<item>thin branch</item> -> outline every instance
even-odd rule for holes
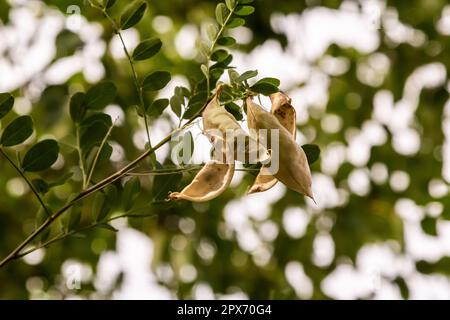
[[[22,250],[42,232],[52,225],[54,221],[75,204],[92,194],[102,189],[108,185],[119,179],[135,168],[139,163],[169,141],[178,131],[183,130],[188,127],[203,110],[206,106],[206,103],[182,128],[176,129],[160,141],[158,144],[151,148],[149,148],[137,158],[121,169],[93,186],[79,193],[75,198],[68,202],[54,214],[50,216],[19,245],[0,262],[0,268],[4,266],[11,261],[16,259]]]
[[[143,114],[144,122],[148,143],[148,147],[150,148],[152,147],[150,134],[148,126],[148,122],[142,89],[138,79],[138,75],[135,69],[134,63],[132,58],[125,44],[125,42],[119,28],[114,20],[107,12],[105,8],[97,7],[99,6],[93,6],[102,11],[103,15],[109,20],[115,32],[118,36],[122,45],[124,51],[132,71],[132,74],[136,90],[138,94],[140,104]],[[156,167],[156,160],[152,157],[149,158],[153,167]]]
[[[51,216],[51,212],[50,211],[45,204],[43,200],[31,182],[25,175],[23,171],[13,162],[11,158],[9,158],[7,154],[0,148],[0,152],[14,168],[20,175],[25,181],[32,191],[33,193],[40,203],[49,218]]]
[[[229,13],[228,15],[221,26],[216,36],[212,42],[210,47],[209,50],[206,63],[207,71],[205,76],[207,83],[207,93],[209,96],[210,90],[210,76],[209,78],[210,70],[210,62],[211,56],[219,38],[221,37],[229,20],[233,14],[237,5],[237,3]]]
[[[44,248],[58,241],[62,240],[71,236],[78,233],[92,229],[106,223],[122,218],[143,218],[157,216],[154,213],[150,214],[135,214],[128,213],[116,216],[115,216],[103,221],[99,221],[95,223],[85,226],[81,228],[75,229],[65,233],[60,234],[39,245],[29,249],[17,255],[17,258],[20,258],[29,254],[39,249]]]
[[[106,134],[103,139],[99,148],[96,153],[95,157],[92,162],[87,179],[85,187],[89,185],[97,163],[102,150],[106,142],[109,137],[114,126],[114,123],[112,123]]]
[[[76,148],[79,159],[79,165],[81,170],[82,176],[82,181],[83,189],[87,188],[86,187],[86,175],[83,158],[82,151],[80,145],[80,139],[79,126],[77,123],[76,128],[76,144],[77,142]]]

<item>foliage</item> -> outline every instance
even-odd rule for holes
[[[371,184],[371,192],[363,196],[350,193],[345,205],[329,208],[312,216],[303,237],[295,239],[282,230],[282,213],[289,208],[306,208],[303,199],[290,190],[272,204],[270,220],[279,226],[279,235],[268,246],[273,254],[267,265],[259,265],[249,253],[242,249],[236,236],[224,231],[223,209],[228,204],[243,197],[254,176],[249,167],[241,184],[203,206],[199,206],[186,202],[174,203],[165,201],[168,192],[178,190],[192,179],[198,167],[176,167],[169,158],[159,164],[154,152],[170,140],[171,134],[160,141],[152,141],[149,130],[160,120],[172,116],[179,122],[171,128],[173,133],[191,127],[225,75],[229,80],[220,96],[220,101],[239,122],[245,119],[244,98],[249,95],[269,95],[280,90],[279,79],[258,76],[258,70],[236,70],[233,65],[232,49],[249,51],[269,38],[274,38],[284,45],[287,39],[270,29],[270,14],[275,11],[296,12],[307,8],[303,2],[263,0],[254,2],[247,0],[229,0],[217,4],[210,1],[87,1],[50,1],[45,6],[58,8],[65,13],[67,6],[76,3],[88,21],[100,23],[104,30],[102,39],[108,43],[117,34],[127,58],[115,60],[107,50],[102,60],[106,76],[101,82],[91,84],[80,72],[59,85],[48,85],[36,100],[30,115],[20,115],[14,103],[25,94],[26,85],[10,93],[0,93],[1,136],[0,141],[0,258],[10,257],[0,269],[0,298],[29,298],[26,284],[32,276],[44,279],[43,291],[58,291],[57,298],[72,295],[91,297],[95,289],[91,278],[77,290],[69,290],[61,284],[60,271],[65,260],[75,258],[95,270],[100,256],[105,250],[115,250],[118,227],[114,222],[126,217],[130,226],[148,235],[154,243],[153,268],[169,263],[176,275],[163,284],[181,298],[191,297],[195,282],[181,281],[180,268],[187,262],[197,269],[197,281],[209,283],[215,293],[225,293],[237,286],[251,298],[298,298],[285,278],[285,267],[291,260],[300,261],[313,284],[313,298],[327,298],[321,287],[322,280],[334,270],[342,259],[355,263],[359,249],[368,243],[393,239],[404,249],[403,227],[394,207],[397,196],[410,197],[423,206],[433,200],[423,191],[431,177],[439,176],[441,163],[426,150],[413,158],[397,155],[388,144],[375,147],[368,166],[381,161],[389,164],[389,170],[407,170],[415,183],[400,195],[394,194],[387,185]],[[328,110],[342,118],[345,128],[358,127],[370,116],[371,109],[362,108],[350,110],[344,107],[349,92],[358,92],[362,105],[369,105],[377,90],[359,82],[353,71],[331,79]],[[150,27],[155,15],[171,16],[176,31],[188,22],[199,26],[209,17],[206,35],[197,44],[199,56],[192,60],[182,59],[173,52],[174,31],[157,37]],[[404,81],[416,66],[431,59],[420,50],[402,44],[394,49],[383,43],[378,50],[390,56],[393,66],[381,88],[390,89],[396,98],[401,97]],[[417,116],[423,131],[429,134],[430,150],[442,144],[442,135],[434,125],[441,115],[428,109],[443,106],[443,88],[424,92]],[[335,256],[329,265],[320,268],[312,260],[314,241],[325,218],[333,222],[329,232],[335,244]],[[85,44],[76,34],[64,29],[55,40],[56,52],[55,60],[73,55]],[[315,142],[322,148],[336,142],[345,143],[345,132],[322,133],[319,118],[311,117],[310,122],[299,126],[300,131],[314,130],[318,134]],[[407,4],[391,4],[399,9],[400,19],[427,31],[433,20],[431,13],[418,10],[411,14]],[[423,273],[446,273],[447,257],[435,262],[417,261],[417,270]],[[352,71],[363,54],[333,44],[326,53],[349,58]],[[313,171],[320,174],[319,147],[308,143],[303,146]],[[189,85],[176,85],[169,100],[157,94],[179,74],[189,77]],[[231,31],[244,25],[254,32],[253,40],[247,45],[238,44]],[[141,40],[132,52],[128,50],[121,33],[132,28],[138,30]],[[37,267],[18,259],[42,247],[46,248],[44,260]],[[447,217],[425,217],[421,224],[427,234],[434,237],[439,233],[437,222]],[[332,179],[336,185],[344,186],[354,166],[345,162]],[[118,126],[104,108],[112,104],[118,104],[125,114],[124,125]],[[146,130],[147,146],[143,152],[133,144],[133,135],[141,126]],[[20,178],[28,191],[17,196],[7,191],[9,181]],[[403,278],[391,279],[407,297],[408,287]],[[187,233],[181,226],[185,221],[194,221],[195,230]],[[116,144],[123,151],[123,158],[119,161],[112,159]],[[174,249],[173,243],[180,239],[186,240],[184,250]],[[430,32],[433,41],[448,45],[448,40]],[[206,246],[216,254],[206,259],[200,250]],[[448,57],[441,54],[432,58],[449,66]],[[323,1],[322,5],[332,8],[338,7],[338,1]],[[0,5],[0,18],[7,24],[6,11]],[[251,220],[252,228],[258,229],[263,223]],[[436,5],[432,12],[440,12],[442,5]],[[112,292],[98,293],[108,299]],[[448,202],[445,198],[441,203],[448,209]],[[120,287],[120,276],[115,286]],[[30,234],[34,237],[23,242]]]

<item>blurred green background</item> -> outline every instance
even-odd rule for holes
[[[205,204],[179,203],[150,203],[170,191],[175,191],[192,179],[192,173],[159,179],[141,178],[141,191],[133,206],[142,214],[155,214],[146,218],[117,220],[113,225],[119,232],[97,228],[60,241],[0,269],[0,299],[116,298],[120,299],[219,298],[226,297],[264,299],[450,298],[450,214],[448,188],[450,177],[450,113],[448,71],[450,64],[450,7],[445,0],[409,1],[255,0],[255,14],[246,17],[246,26],[232,31],[239,43],[232,48],[238,72],[257,68],[262,76],[274,76],[281,80],[281,88],[291,95],[298,114],[299,142],[319,144],[322,157],[311,167],[317,206],[282,185],[255,197],[244,195],[255,177],[249,173],[240,175],[223,195]],[[118,89],[116,101],[106,111],[120,118],[111,134],[114,150],[112,160],[103,164],[93,178],[98,181],[142,153],[142,125],[134,107],[138,101],[129,67],[110,25],[99,13],[80,0],[30,1],[0,1],[0,91],[11,91],[16,98],[14,109],[17,114],[30,114],[34,119],[37,137],[50,136],[59,140],[63,159],[40,176],[52,182],[70,171],[75,174],[64,184],[54,188],[44,196],[53,211],[63,205],[70,194],[79,191],[76,153],[68,146],[75,136],[67,105],[71,95],[103,79],[113,80]],[[204,23],[212,21],[217,1],[148,1],[148,9],[142,21],[123,35],[130,50],[142,39],[157,35],[164,43],[161,51],[153,60],[137,63],[137,73],[142,76],[154,70],[168,70],[174,82],[158,95],[170,98],[174,84],[189,85],[203,78],[194,42],[202,32]],[[0,161],[0,256],[4,257],[35,228],[38,202],[3,157]],[[157,141],[177,125],[168,109],[160,118],[151,121],[153,143]],[[81,213],[81,225],[92,215],[93,196],[75,208]],[[116,18],[128,2],[119,0],[110,11]],[[11,114],[1,120],[1,129],[15,116]],[[161,150],[157,160],[170,162]],[[71,15],[79,7],[81,19]],[[140,168],[149,169],[147,161]]]

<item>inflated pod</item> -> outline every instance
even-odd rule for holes
[[[289,188],[307,196],[313,199],[313,196],[311,188],[312,180],[307,158],[302,148],[296,143],[292,133],[287,130],[274,115],[266,111],[260,106],[253,102],[250,97],[246,100],[247,104],[247,115],[248,125],[258,129],[278,130],[279,144],[279,163],[278,170],[273,175]]]
[[[267,151],[263,146],[259,144],[244,131],[232,114],[227,111],[223,106],[220,105],[216,94],[208,104],[202,114],[203,120],[203,127],[204,133],[216,147],[221,143],[223,149],[219,150],[219,155],[223,154],[228,155],[229,149],[233,149],[234,153],[233,159],[227,159],[230,164],[235,160],[238,160],[244,162],[249,162],[249,154],[256,155],[256,161],[264,162],[269,160],[269,156]],[[243,143],[239,145],[237,141],[242,141]]]
[[[269,95],[272,103],[271,108],[271,113],[277,118],[281,125],[287,129],[292,135],[295,140],[296,134],[296,112],[291,104],[291,100],[288,96],[280,92]],[[267,191],[271,188],[276,184],[278,180],[273,176],[267,168],[263,166],[260,171],[253,184],[249,189],[248,194]],[[250,129],[257,129],[252,118],[248,123]]]
[[[271,112],[279,121],[292,135],[295,140],[296,134],[296,112],[294,108],[291,103],[291,98],[285,94],[281,92],[276,92],[278,93],[271,94],[270,97],[272,103],[271,108]]]
[[[242,153],[248,153],[248,143],[251,139],[248,135],[241,127],[235,119],[225,108],[220,106],[216,94],[202,113],[204,134],[207,135],[215,147],[214,159],[206,164],[197,174],[191,183],[180,192],[176,192],[169,194],[169,200],[188,200],[194,202],[203,202],[211,200],[223,193],[229,185],[232,179],[235,169],[235,157],[230,158],[226,155],[230,147],[235,149],[235,141],[239,138],[246,139],[246,150]],[[218,143],[223,143],[222,149],[217,148]],[[232,134],[229,136],[225,133]],[[235,156],[239,153],[235,152]]]
[[[224,192],[231,182],[235,169],[235,165],[233,164],[219,163],[215,161],[210,161],[200,170],[194,178],[193,181],[180,192],[174,192],[168,195],[170,200],[178,200],[182,199],[194,202],[203,202],[211,200]]]

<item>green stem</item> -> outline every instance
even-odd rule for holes
[[[7,154],[0,148],[0,152],[14,168],[20,175],[25,181],[32,191],[36,198],[37,198],[48,217],[50,217],[51,213],[43,201],[43,200],[31,182],[25,175],[23,171],[13,162],[11,158],[9,158]]]
[[[97,163],[101,152],[106,142],[109,137],[114,126],[114,123],[113,123],[108,130],[105,136],[102,141],[100,146],[96,153],[95,157],[92,162],[88,175],[86,183],[87,187],[89,185],[92,178],[93,173],[95,169]]]
[[[98,226],[118,219],[127,217],[132,218],[143,218],[153,216],[156,214],[141,214],[143,215],[135,214],[131,214],[127,213],[121,215],[115,216],[106,220],[97,222],[77,229],[72,230],[66,233],[63,233],[59,235],[54,237],[43,243],[38,246],[29,249],[17,255],[17,258],[20,258],[29,254],[39,249],[47,247],[51,244],[69,237],[72,235],[85,231],[92,229]]]
[[[143,113],[144,123],[146,131],[148,143],[148,148],[152,147],[149,129],[148,126],[148,122],[142,89],[139,83],[138,76],[134,65],[133,60],[127,48],[126,47],[125,42],[119,28],[112,17],[107,13],[106,9],[97,6],[93,6],[102,11],[103,15],[109,20],[113,28],[115,33],[118,35],[130,66],[132,71],[133,80],[135,85],[136,90],[138,94],[141,109]],[[154,157],[150,157],[150,160],[153,167],[156,167],[156,160]]]
[[[76,146],[77,152],[79,159],[79,165],[81,170],[82,176],[82,182],[83,190],[87,187],[86,184],[86,174],[84,164],[83,157],[80,144],[80,140],[79,125],[77,125],[76,128],[76,141],[77,145]]]
[[[208,97],[209,99],[210,89],[210,79],[209,75],[210,71],[210,64],[211,56],[219,38],[221,37],[229,20],[233,14],[237,5],[237,3],[229,13],[224,22],[220,27],[220,28],[216,36],[212,42],[208,52],[207,61],[206,60],[207,74],[205,76],[207,83],[207,91]]]
[[[98,191],[122,177],[135,168],[143,160],[169,141],[175,133],[188,127],[193,122],[197,115],[201,113],[206,106],[206,104],[181,128],[173,131],[156,145],[153,147],[148,149],[137,158],[121,169],[98,183],[80,193],[72,200],[68,202],[56,212],[48,217],[42,224],[0,262],[0,268],[12,261],[18,258],[18,256],[22,250],[42,232],[52,225],[54,221],[75,204],[81,200]]]

